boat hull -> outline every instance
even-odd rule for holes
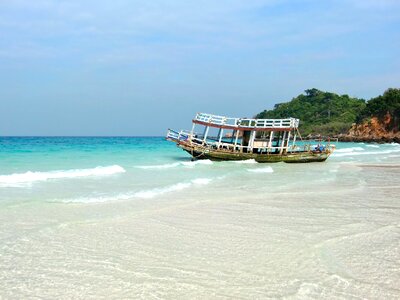
[[[277,162],[296,163],[321,162],[325,161],[329,156],[331,152],[315,152],[311,151],[295,152],[280,154],[269,154],[247,153],[236,152],[225,150],[216,150],[183,142],[179,142],[177,146],[188,152],[195,159],[208,159],[216,161],[233,161],[254,159],[256,161],[260,163],[273,163]]]

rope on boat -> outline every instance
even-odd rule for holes
[[[301,135],[297,127],[296,129],[298,134],[302,142],[303,142],[302,136]]]
[[[191,155],[192,155],[194,159],[198,158],[203,155],[204,155],[205,151],[206,151],[205,147],[203,151],[203,153],[202,151],[199,155],[195,156],[197,155],[194,155],[194,148],[192,148],[191,151]]]
[[[302,137],[300,133],[298,128],[296,128],[297,134],[299,135],[301,142],[304,142]],[[308,144],[308,149],[307,150],[310,151],[310,147]],[[304,152],[306,149],[306,147],[304,144]]]

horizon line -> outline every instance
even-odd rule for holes
[[[155,138],[166,137],[162,135],[158,136],[159,135],[0,135],[0,138],[28,138],[26,137],[33,138],[41,138],[39,137],[48,138],[57,138],[55,137],[64,138],[75,138],[73,137],[80,138],[106,138],[108,137],[113,138],[117,137],[126,138],[136,138],[151,137]]]

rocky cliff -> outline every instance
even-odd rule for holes
[[[387,112],[384,116],[380,117],[380,118],[376,116],[372,117],[368,120],[366,120],[359,124],[353,124],[348,133],[348,134],[338,136],[339,140],[344,141],[353,141],[357,142],[361,141],[368,142],[400,142],[399,120],[399,116],[394,116]]]

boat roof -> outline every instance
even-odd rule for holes
[[[235,118],[216,115],[209,114],[205,113],[197,113],[192,123],[219,128],[228,129],[248,131],[282,131],[294,129],[298,128],[299,124],[299,119],[294,118],[278,119],[265,119],[243,118]]]

